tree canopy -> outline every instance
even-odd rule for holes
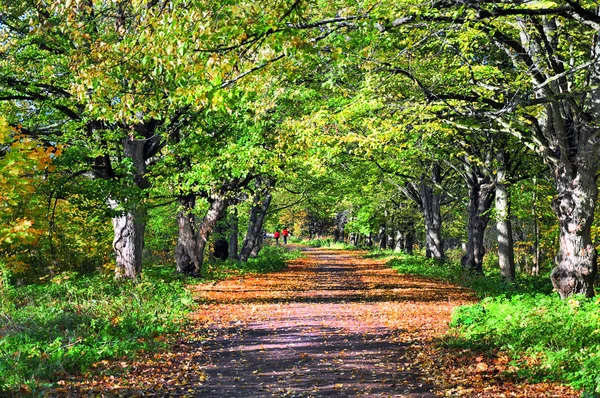
[[[0,186],[5,209],[1,228],[2,254],[15,273],[34,264],[40,276],[51,269],[115,263],[118,277],[140,277],[146,228],[158,207],[169,208],[174,226],[162,250],[174,253],[181,272],[202,273],[202,261],[215,229],[235,227],[222,220],[241,212],[242,227],[234,235],[244,238],[246,253],[261,248],[262,230],[290,225],[298,235],[330,235],[336,239],[410,251],[422,249],[427,256],[443,262],[447,251],[465,247],[462,258],[465,269],[483,274],[484,254],[497,251],[501,275],[514,282],[516,268],[531,270],[552,269],[552,282],[562,298],[581,293],[592,297],[596,265],[595,211],[597,198],[599,93],[598,34],[600,19],[594,1],[440,1],[418,4],[410,2],[284,1],[269,3],[141,0],[137,1],[5,1],[0,16],[0,108],[3,114]],[[98,247],[88,260],[72,253],[84,247],[66,243],[86,240],[78,225],[89,225]],[[536,266],[519,266],[525,260]]]

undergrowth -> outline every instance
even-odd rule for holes
[[[578,389],[585,389],[587,396],[596,396],[600,391],[600,300],[575,297],[563,301],[556,295],[534,294],[523,294],[510,297],[488,297],[477,304],[458,308],[453,317],[451,326],[456,333],[455,337],[448,340],[448,345],[480,349],[494,348],[511,354],[514,359],[514,365],[518,375],[535,381],[550,380],[566,382]]]
[[[117,358],[130,358],[142,350],[151,351],[165,349],[168,343],[165,334],[177,332],[187,323],[187,315],[194,307],[192,296],[185,288],[186,284],[224,278],[233,274],[269,272],[283,269],[286,259],[300,256],[298,251],[290,251],[282,247],[266,246],[258,257],[245,263],[229,261],[207,264],[209,275],[202,280],[186,278],[176,273],[174,265],[146,266],[140,282],[115,281],[112,275],[84,275],[73,272],[64,272],[43,283],[16,287],[11,285],[5,275],[0,275],[0,396],[19,396],[25,393],[36,394],[68,375],[86,372],[95,362]]]
[[[316,248],[327,248],[339,250],[348,250],[369,249],[369,247],[357,246],[344,242],[335,241],[333,238],[315,238],[317,239],[303,240],[299,240],[295,241],[303,245]]]
[[[146,267],[141,282],[115,281],[112,275],[81,275],[74,272],[64,272],[54,277],[47,283],[16,287],[5,284],[0,304],[0,395],[16,391],[35,391],[69,374],[84,371],[94,363],[104,359],[128,356],[142,349],[158,349],[162,343],[154,338],[163,334],[177,331],[185,322],[185,315],[193,305],[191,295],[184,289],[184,279],[176,274],[171,267]]]
[[[518,276],[516,285],[503,283],[497,271],[487,270],[488,276],[467,275],[458,262],[437,263],[421,256],[400,255],[390,260],[388,264],[401,273],[421,276],[449,281],[472,289],[482,300],[477,304],[459,307],[454,312],[451,324],[451,330],[444,340],[448,346],[487,351],[494,350],[507,353],[514,359],[512,371],[520,377],[533,381],[554,381],[564,383],[585,391],[583,396],[600,397],[600,299],[588,299],[577,296],[564,301],[553,291],[548,275],[534,277],[523,275]]]
[[[266,273],[279,271],[286,267],[286,261],[297,258],[302,254],[299,249],[290,249],[289,246],[279,245],[266,245],[261,250],[257,258],[250,258],[247,262],[243,262],[235,260],[228,260],[220,262],[215,262],[207,265],[207,272],[206,279],[213,280],[217,280],[227,278],[233,274],[238,275],[257,273]]]

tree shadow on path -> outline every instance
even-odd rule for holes
[[[440,326],[435,323],[447,324],[451,307],[463,303],[466,293],[455,287],[436,282],[402,276],[382,266],[382,261],[362,258],[355,253],[318,249],[307,249],[305,258],[292,261],[285,271],[271,275],[228,280],[210,287],[200,285],[197,293],[207,317],[218,317],[217,336],[203,345],[204,359],[210,364],[205,367],[207,379],[199,390],[202,396],[213,397],[341,396],[433,397],[433,387],[413,365],[411,358],[422,342],[414,337],[421,334],[424,339]],[[228,323],[239,325],[226,331],[221,327]]]
[[[69,384],[63,396],[99,395],[106,396],[264,397],[321,397],[326,396],[349,397],[435,397],[431,376],[424,374],[414,361],[424,346],[446,331],[452,308],[471,301],[470,295],[463,289],[440,282],[398,275],[395,271],[383,266],[384,261],[363,258],[361,253],[307,248],[305,257],[290,262],[284,271],[225,280],[212,285],[197,285],[193,288],[200,307],[192,318],[191,331],[168,352],[123,365],[127,369],[114,376],[107,370],[89,380]]]

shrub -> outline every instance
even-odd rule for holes
[[[185,315],[191,308],[194,302],[184,287],[184,279],[176,275],[172,268],[158,267],[147,267],[141,282],[116,281],[111,277],[100,275],[81,275],[74,272],[65,272],[55,276],[49,283],[17,287],[7,290],[0,304],[0,394],[3,390],[7,393],[24,384],[33,390],[52,383],[70,373],[85,371],[91,364],[101,360],[130,355],[142,349],[160,347],[160,343],[152,341],[157,335],[177,331],[185,322]]]
[[[450,333],[445,341],[449,345],[485,350],[499,350],[509,353],[515,360],[514,365],[520,375],[533,380],[552,380],[569,383],[575,388],[585,389],[590,397],[600,394],[600,299],[589,299],[576,297],[563,301],[553,290],[548,275],[535,276],[519,275],[516,284],[503,283],[498,269],[488,271],[488,276],[466,274],[458,262],[450,261],[440,264],[424,257],[401,254],[395,257],[387,263],[401,273],[445,280],[470,288],[482,298],[482,302],[472,305],[458,307],[453,314]]]
[[[549,379],[571,383],[573,387],[600,394],[600,299],[587,299],[583,297],[574,297],[564,301],[556,295],[531,294],[508,297],[489,297],[477,304],[458,308],[454,313],[451,325],[460,337],[450,343],[465,345],[478,348],[495,348],[509,353],[517,359],[523,354],[531,358],[536,358],[537,364],[534,369],[524,366],[519,366],[522,375],[535,379]]]
[[[519,276],[515,284],[503,282],[498,269],[491,272],[484,276],[465,272],[459,262],[446,260],[443,264],[419,255],[409,255],[401,253],[394,256],[387,264],[395,269],[400,273],[450,281],[456,284],[470,288],[481,298],[500,295],[509,296],[526,293],[551,293],[553,289],[548,275],[535,276],[523,275]]]
[[[280,271],[285,268],[287,260],[298,258],[301,254],[300,250],[290,250],[287,246],[267,245],[261,249],[257,258],[251,258],[246,262],[234,260],[227,260],[223,262],[215,262],[207,265],[207,278],[212,279],[222,279],[234,274],[263,273]]]
[[[310,240],[298,240],[294,241],[310,247],[319,248],[328,248],[338,250],[355,250],[359,249],[366,250],[371,249],[371,247],[365,246],[356,246],[352,244],[344,242],[337,242],[331,238],[318,238]]]

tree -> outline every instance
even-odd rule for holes
[[[443,84],[428,85],[407,68],[397,68],[398,72],[410,77],[422,90],[427,99],[467,113],[475,111],[494,120],[535,150],[551,169],[554,176],[557,194],[553,207],[560,224],[560,249],[551,279],[561,298],[576,294],[594,295],[593,280],[596,273],[596,253],[590,233],[597,194],[596,177],[598,170],[598,141],[599,93],[595,88],[599,78],[597,36],[599,20],[595,2],[566,1],[541,3],[503,2],[462,2],[458,9],[453,1],[438,1],[414,14],[410,10],[393,17],[393,22],[379,24],[381,31],[404,29],[422,22],[439,33],[436,40],[454,72],[455,89]],[[431,42],[420,49],[431,50]]]
[[[41,4],[33,1],[19,2],[9,0],[2,2],[3,61],[0,67],[0,99],[8,103],[9,122],[15,126],[23,124],[23,130],[32,136],[43,135],[48,142],[60,142],[90,155],[80,160],[91,165],[91,175],[116,183],[107,203],[114,211],[115,249],[117,276],[134,278],[140,275],[149,169],[172,135],[177,135],[181,125],[203,108],[222,107],[227,96],[221,92],[244,77],[286,57],[282,47],[294,47],[287,40],[288,32],[306,30],[345,20],[341,19],[306,25],[300,24],[298,16],[303,10],[297,3],[281,4],[268,12],[252,3],[240,5],[197,2],[163,1],[104,2],[94,1]]]

